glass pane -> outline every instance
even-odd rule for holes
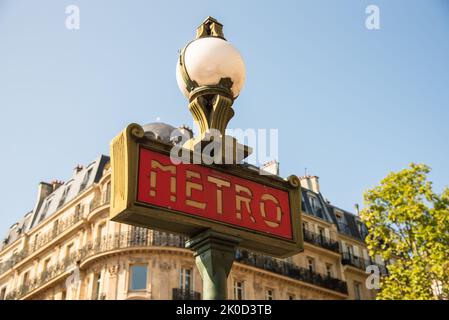
[[[131,284],[131,290],[142,290],[146,289],[147,285],[147,265],[137,265],[131,267],[131,277],[132,275]]]
[[[185,288],[186,290],[190,290],[191,280],[190,269],[186,269],[185,272]]]

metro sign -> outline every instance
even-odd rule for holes
[[[175,164],[171,161],[169,153],[172,146],[143,136],[143,129],[133,123],[111,142],[112,185],[111,218],[115,221],[191,236],[208,229],[239,237],[241,241],[240,246],[245,248],[280,257],[302,251],[302,240],[300,214],[300,187],[297,177],[292,176],[287,181],[277,177],[261,175],[257,172],[239,165],[217,165]]]
[[[178,212],[232,225],[263,233],[271,234],[291,240],[292,236],[292,223],[290,214],[289,197],[288,191],[278,189],[235,176],[203,166],[190,164],[173,165],[169,156],[158,153],[141,146],[140,149],[137,202],[156,206],[160,208],[168,208]]]

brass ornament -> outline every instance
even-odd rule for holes
[[[223,32],[223,25],[217,21],[217,20],[210,16],[203,21],[203,22],[197,29],[196,39],[197,39],[205,37],[216,37],[221,38],[225,40]]]
[[[300,178],[299,180],[298,176],[294,175],[290,175],[287,179],[287,180],[290,184],[293,187],[298,188],[300,185]]]

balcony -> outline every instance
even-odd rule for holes
[[[294,264],[269,257],[255,254],[245,251],[237,252],[236,261],[244,264],[262,269],[298,280],[315,285],[344,294],[348,293],[347,285],[345,281],[317,273],[308,269],[300,267]]]
[[[172,299],[175,300],[201,300],[201,294],[198,292],[181,288],[173,288],[172,295]]]
[[[70,228],[82,219],[81,214],[77,213],[78,214],[73,214],[58,223],[53,229],[42,235],[38,237],[36,241],[32,243],[26,248],[25,248],[20,252],[14,255],[0,265],[0,275],[4,273],[12,268],[17,264],[26,258],[39,249],[52,241],[61,234]]]
[[[87,244],[80,250],[81,259],[84,260],[87,258],[96,254],[119,249],[138,247],[152,247],[156,246],[173,247],[184,248],[185,244],[186,238],[174,235],[146,229],[143,230],[118,233],[98,239]]]
[[[365,259],[350,253],[351,252],[343,252],[342,255],[342,264],[345,265],[349,265],[358,269],[365,271],[368,266],[372,266],[373,265],[378,267],[381,275],[387,275],[388,271],[385,265],[382,265],[378,264],[371,260]]]
[[[49,268],[8,295],[7,299],[19,299],[38,287],[68,271],[77,262],[81,263],[97,254],[119,249],[156,246],[169,247],[184,248],[185,244],[186,238],[174,235],[146,229],[139,229],[134,231],[118,233],[90,242],[85,245],[75,254],[65,259],[61,262]],[[246,251],[238,251],[236,255],[236,261],[247,265],[252,266],[275,273],[341,293],[347,295],[347,287],[346,282],[299,267],[294,264],[286,262],[269,257],[253,254]],[[199,293],[190,291],[186,291],[178,288],[173,288],[173,299],[180,300],[193,300],[200,299]]]
[[[13,254],[9,259],[4,262],[0,264],[0,275],[6,272],[11,269],[17,264],[28,256],[28,250],[23,250],[18,253]]]
[[[6,298],[10,300],[20,299],[33,290],[43,285],[47,282],[61,275],[72,267],[78,262],[81,262],[98,253],[106,252],[111,250],[127,248],[159,246],[174,247],[184,248],[185,238],[155,231],[145,229],[137,232],[132,231],[128,232],[119,233],[93,241],[88,243],[77,252],[66,258],[62,261],[42,272],[36,277],[27,281],[27,283],[22,285],[14,291],[9,293]]]
[[[76,253],[67,257],[60,262],[48,268],[44,271],[39,274],[38,276],[28,280],[26,283],[24,283],[15,290],[9,293],[5,298],[7,300],[14,300],[19,299],[32,291],[37,288],[45,284],[45,283],[66,272],[76,264]]]
[[[327,237],[317,233],[304,229],[303,228],[304,241],[305,241],[310,243],[321,247],[335,252],[338,253],[340,252],[339,243],[336,241],[334,241]]]

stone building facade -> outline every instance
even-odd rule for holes
[[[17,223],[13,225],[0,245],[0,299],[108,299],[202,299],[202,281],[195,264],[192,252],[184,247],[185,237],[126,225],[110,221],[108,217],[111,183],[111,170],[108,156],[101,156],[86,167],[76,166],[72,179],[64,183],[57,181],[39,184],[38,198],[35,207]],[[301,177],[304,242],[304,252],[287,259],[277,259],[242,250],[238,251],[228,282],[228,299],[373,299],[376,291],[366,288],[366,265],[377,265],[382,274],[387,271],[381,260],[369,258],[364,241],[366,229],[357,216],[331,205],[321,195],[317,176]],[[158,123],[144,126],[146,133],[154,138],[168,141],[173,127]]]

